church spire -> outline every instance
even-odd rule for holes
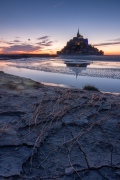
[[[77,38],[82,38],[83,40],[83,36],[79,33],[79,28],[78,26]]]
[[[77,37],[79,37],[80,36],[79,31],[79,26],[78,28]]]

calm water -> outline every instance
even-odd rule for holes
[[[81,88],[88,84],[93,85],[100,89],[101,91],[114,92],[120,92],[120,56],[85,56],[81,57],[70,57],[64,58],[66,57],[57,58],[51,59],[53,58],[33,58],[14,60],[5,60],[0,61],[0,70],[3,70],[4,72],[12,74],[30,78],[34,80],[61,85],[66,85]]]

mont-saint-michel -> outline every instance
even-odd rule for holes
[[[77,36],[72,39],[69,40],[66,45],[62,50],[57,52],[58,55],[104,55],[104,52],[103,51],[96,48],[90,44],[88,44],[88,40],[87,38],[85,39],[79,32],[79,27],[78,29]]]

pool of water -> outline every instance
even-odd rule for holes
[[[119,60],[115,61],[107,59],[108,60],[96,60],[88,59],[90,60],[85,59],[61,58],[27,58],[29,59],[9,60],[4,60],[0,61],[0,70],[1,70],[7,73],[16,75],[33,79],[40,82],[44,82],[51,83],[59,85],[65,85],[79,88],[83,88],[86,85],[93,85],[100,89],[99,90],[107,92],[120,92],[120,62]]]

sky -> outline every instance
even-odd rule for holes
[[[99,50],[103,50],[105,55],[120,55],[120,0],[0,0],[0,53],[48,53],[53,54],[62,49],[66,44],[69,40],[76,36],[79,26],[79,32],[84,38],[88,38],[89,44],[91,44],[98,48]]]

